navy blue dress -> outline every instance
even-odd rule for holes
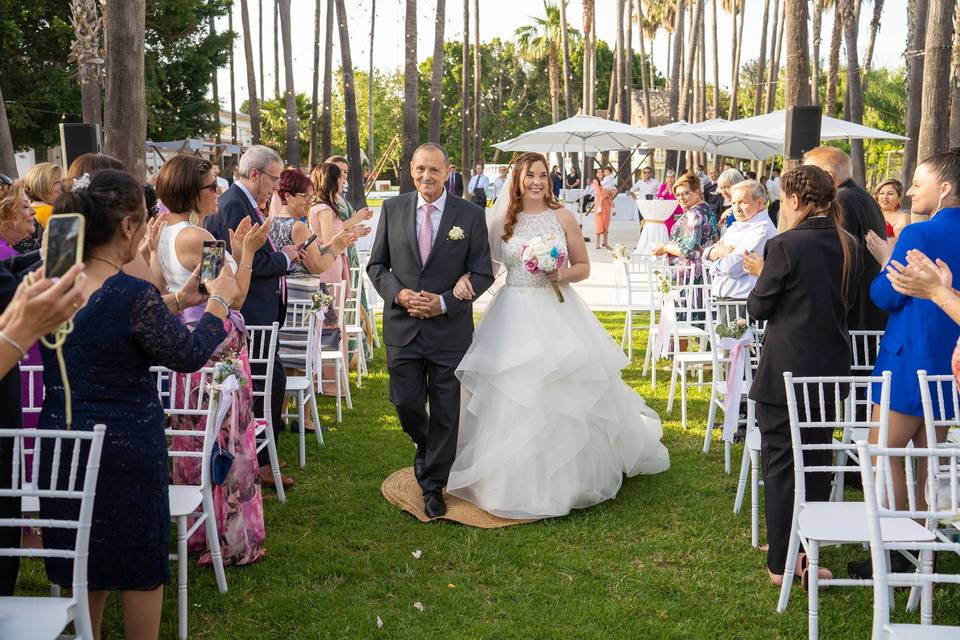
[[[164,431],[164,416],[149,366],[161,365],[177,371],[191,372],[203,367],[226,336],[221,319],[206,313],[192,333],[168,310],[154,285],[121,272],[106,281],[74,318],[75,328],[62,347],[72,391],[73,430],[91,430],[96,423],[106,424],[91,531],[88,576],[90,590],[150,590],[169,582],[168,551],[169,526],[167,446]],[[39,429],[64,429],[64,393],[55,351],[42,349],[46,395],[39,423]],[[79,502],[44,498],[41,502],[41,518],[77,517]],[[68,587],[72,584],[72,560],[46,559],[46,571],[51,582]],[[46,548],[63,548],[73,545],[72,531],[44,527],[43,540]],[[52,445],[41,447],[41,482],[49,481],[53,450]],[[60,479],[69,476],[70,447],[65,445],[61,460]]]

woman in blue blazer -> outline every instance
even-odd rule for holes
[[[951,374],[951,355],[960,335],[960,327],[947,316],[935,302],[898,293],[885,272],[881,272],[872,283],[871,298],[878,307],[889,313],[888,321],[874,369],[874,376],[887,369],[892,372],[888,447],[905,447],[911,440],[916,447],[927,446],[917,371],[923,369],[932,375]],[[921,251],[932,260],[941,259],[956,273],[960,265],[960,150],[933,155],[917,167],[908,196],[912,197],[912,213],[932,215],[930,221],[905,226],[896,243],[890,262],[907,265],[907,252],[913,249]],[[893,465],[893,478],[898,508],[906,508],[906,484],[903,466]],[[923,502],[924,474],[918,474],[918,501]],[[876,442],[878,434],[873,432],[870,440]],[[879,398],[879,388],[874,388],[874,397]],[[875,406],[874,420],[879,412]],[[946,434],[937,434],[941,440]]]

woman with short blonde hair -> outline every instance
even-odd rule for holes
[[[62,168],[54,164],[45,162],[36,164],[27,171],[23,178],[27,194],[36,213],[36,220],[45,228],[48,219],[52,213],[54,201],[62,193],[64,176]]]

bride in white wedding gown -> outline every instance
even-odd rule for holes
[[[568,285],[589,277],[589,260],[581,229],[572,214],[554,199],[545,157],[531,152],[518,157],[510,184],[502,190],[495,206],[496,219],[490,230],[492,259],[506,268],[506,284],[496,293],[474,335],[473,343],[456,371],[462,386],[461,414],[456,458],[448,480],[447,491],[503,518],[520,519],[561,516],[576,508],[586,508],[616,496],[624,476],[659,473],[670,467],[668,450],[661,444],[662,429],[659,417],[621,378],[620,372],[629,362],[581,298]],[[569,265],[547,276],[527,273],[521,259],[522,246],[534,237],[552,235],[557,247],[569,254]],[[472,298],[468,279],[462,279],[455,290],[459,298]],[[560,303],[549,280],[558,282],[566,302]]]

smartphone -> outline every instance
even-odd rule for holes
[[[83,251],[85,224],[85,217],[80,213],[55,214],[49,218],[46,229],[42,249],[42,256],[45,276],[49,278],[61,277],[74,265],[83,260]]]
[[[305,242],[300,245],[300,250],[305,250],[316,240],[318,236],[316,234],[312,234]]]
[[[202,246],[201,263],[201,268],[199,276],[199,291],[204,294],[208,293],[204,283],[207,280],[214,279],[219,275],[224,263],[225,247],[225,242],[221,240],[204,241]]]
[[[646,194],[645,197],[646,200],[652,200],[654,199],[654,195],[652,194]]]

